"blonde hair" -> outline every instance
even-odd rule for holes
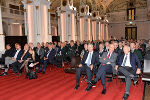
[[[32,58],[34,62],[35,60],[35,54],[34,50],[30,48],[30,49],[32,52]]]

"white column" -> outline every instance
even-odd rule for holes
[[[80,17],[80,41],[82,41],[86,38],[83,37],[85,37],[84,32],[84,28],[85,30],[84,26],[85,28],[84,23],[84,17]]]
[[[74,11],[71,15],[72,17],[71,22],[72,26],[71,24],[72,28],[72,35],[71,33],[72,37],[71,35],[72,39],[72,40],[76,41],[76,36],[75,38],[76,32],[76,23],[75,14]]]
[[[1,6],[0,4],[0,54],[4,53],[5,49],[5,44],[3,32],[2,21]]]
[[[28,19],[28,17],[27,13],[28,15],[27,10],[28,7],[25,3],[24,6],[24,18],[25,30],[25,34],[27,37],[28,33],[28,21],[27,23]]]
[[[96,20],[96,40],[98,40],[98,32],[99,28],[98,25],[99,27],[98,23],[99,25],[98,20]]]
[[[69,10],[69,15],[68,20],[69,18],[68,23],[68,39],[69,37],[68,41],[73,40],[72,37],[72,14]]]
[[[102,37],[101,39],[103,42],[104,38],[104,25],[105,24],[101,23],[101,37]]]
[[[32,5],[28,5],[28,11],[27,9],[28,13],[28,31],[29,29],[28,34],[28,42],[30,42],[34,43],[35,42],[34,39],[34,6]]]
[[[101,22],[99,20],[99,32],[98,30],[99,34],[98,32],[99,36],[98,34],[99,38],[97,38],[101,41],[102,41],[101,30]]]
[[[84,18],[84,40],[87,40],[87,19],[85,15]]]
[[[76,35],[78,41],[79,39],[80,41],[80,18],[78,18],[77,27],[77,37]]]
[[[51,28],[51,15],[50,17],[51,14],[49,10],[48,12],[48,40],[51,41],[52,41],[52,37]],[[50,9],[50,6],[48,6],[48,9]]]
[[[75,37],[75,41],[78,40],[77,37],[78,30],[77,29],[77,23],[76,14],[74,14],[74,33],[75,31],[74,35],[75,33],[74,39]]]
[[[24,5],[25,10],[24,11],[25,27],[25,33],[28,37],[28,42],[31,42],[35,44],[38,42],[50,42],[51,40],[51,25],[49,24],[50,22],[50,16],[48,12],[49,6],[50,6],[50,2],[46,0],[39,0],[33,1],[29,3],[27,3],[27,0],[23,0],[22,2]]]
[[[108,24],[106,24],[106,38],[107,42],[109,39],[109,35]]]
[[[68,12],[66,12],[66,40],[70,42],[69,39],[69,27],[68,24],[69,26],[68,22],[69,20],[68,16]]]
[[[104,23],[104,38],[105,42],[107,39],[106,28],[106,23]]]
[[[96,40],[96,20],[93,20],[92,23],[92,32],[93,40]]]
[[[88,25],[87,31],[88,29],[87,33],[88,39],[86,40],[91,40],[92,39],[91,36],[92,38],[91,33],[91,27],[90,18],[88,18],[88,23],[87,21]]]
[[[58,15],[58,36],[60,37],[60,41],[62,41],[61,30],[61,16],[60,11],[57,11]]]

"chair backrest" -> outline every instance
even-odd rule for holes
[[[146,73],[150,73],[150,60],[144,60],[144,67],[143,72]]]

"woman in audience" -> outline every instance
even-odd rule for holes
[[[27,75],[26,73],[26,78],[30,77],[29,76],[30,70],[29,70],[31,66],[31,68],[34,67],[36,68],[36,70],[35,72],[37,72],[39,65],[39,61],[38,63],[39,60],[35,53],[33,49],[30,49],[29,51],[29,55],[31,55],[27,58],[26,62],[25,60],[24,62],[20,68],[20,71],[24,66],[26,71]]]
[[[80,55],[80,56],[82,60],[84,55],[87,51],[88,53],[88,44],[86,42],[84,45],[84,49],[82,51]]]
[[[60,46],[60,47],[57,52],[56,59],[56,63],[61,64],[56,67],[60,67],[59,68],[63,66],[64,66],[64,61],[66,61],[66,49],[64,45],[65,45],[65,43],[61,43]]]

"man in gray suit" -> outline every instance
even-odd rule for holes
[[[103,84],[103,89],[102,94],[105,94],[106,92],[106,88],[105,83],[106,73],[112,73],[116,64],[117,55],[114,51],[114,45],[113,44],[109,44],[109,49],[108,47],[109,51],[108,52],[104,52],[101,58],[100,57],[100,62],[101,64],[96,75],[95,79],[93,80],[91,85],[95,85],[97,81],[101,78],[102,86]]]
[[[42,72],[42,71],[41,67],[44,61],[44,52],[45,54],[44,48],[41,47],[40,43],[37,43],[37,47],[35,51],[35,52],[37,55],[40,65],[39,67],[40,67],[40,71],[38,72]],[[36,70],[38,70],[39,68],[37,66]]]

